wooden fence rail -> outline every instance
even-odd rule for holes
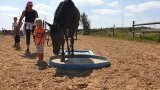
[[[160,22],[156,22],[146,23],[139,24],[135,24],[135,21],[133,21],[132,28],[133,37],[135,37],[135,26],[150,25],[160,24]],[[157,28],[157,30],[151,30],[153,31],[146,30],[145,32],[145,30],[142,32],[147,33],[160,33],[160,32]]]

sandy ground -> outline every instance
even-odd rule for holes
[[[25,55],[25,38],[21,38],[21,44],[22,50],[18,51],[12,47],[13,43],[13,39],[11,36],[1,37],[0,35],[0,90],[160,90],[160,44],[156,43],[151,43],[131,41],[120,40],[114,39],[100,38],[89,36],[78,36],[79,39],[75,42],[75,49],[80,50],[92,50],[95,54],[100,55],[105,57],[109,57],[111,63],[112,63],[111,67],[99,69],[83,71],[78,71],[60,70],[53,68],[47,67],[46,69],[40,70],[36,63],[38,59],[35,54],[36,50],[33,42],[31,42],[31,55]],[[45,61],[48,63],[50,57],[54,56],[52,53],[52,48],[45,45]]]

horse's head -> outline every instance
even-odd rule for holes
[[[62,34],[62,30],[60,30],[58,24],[53,24],[53,25],[46,22],[47,24],[50,28],[50,35],[52,40],[53,48],[53,53],[56,55],[60,53],[60,47],[62,44],[63,35]]]

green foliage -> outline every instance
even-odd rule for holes
[[[81,23],[84,31],[83,34],[86,35],[90,34],[90,20],[89,20],[87,15],[84,13],[82,13],[80,17],[81,17],[80,20]]]
[[[160,42],[160,34],[158,33],[159,34],[153,33],[151,34],[147,34],[142,36],[141,38],[144,40],[148,40],[153,41]]]

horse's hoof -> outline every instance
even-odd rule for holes
[[[66,60],[63,58],[61,58],[60,62],[64,62]]]
[[[26,54],[30,54],[30,52],[28,48],[25,52]]]

